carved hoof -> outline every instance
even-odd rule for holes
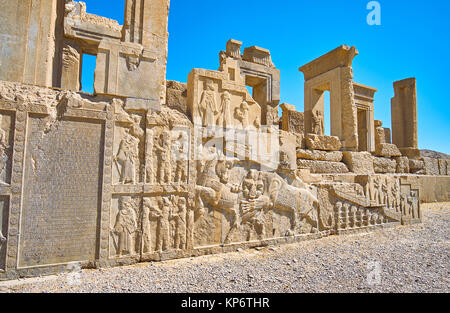
[[[288,230],[285,235],[287,237],[294,236],[295,235],[294,231],[290,230]]]

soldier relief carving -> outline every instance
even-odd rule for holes
[[[7,166],[10,158],[9,156],[10,152],[10,148],[8,134],[3,128],[4,115],[0,114],[0,184],[8,185],[7,178]]]

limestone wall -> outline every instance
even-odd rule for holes
[[[64,12],[63,2],[56,0],[23,0],[19,1],[2,1],[2,6],[0,12],[0,23],[2,26],[0,29],[0,80],[4,80],[49,87],[54,85],[57,74],[59,70],[59,61],[58,56],[60,45],[58,41],[62,41],[62,19]]]

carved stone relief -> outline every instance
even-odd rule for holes
[[[114,173],[114,182],[117,184],[129,184],[133,185],[144,182],[144,171],[143,166],[144,162],[145,136],[143,128],[145,121],[141,115],[135,114],[129,114],[122,109],[117,111],[116,112],[116,122],[115,133],[116,137],[115,142],[115,151],[113,171]]]
[[[139,214],[140,200],[129,196],[118,196],[113,199],[113,203],[111,207],[111,231],[110,250],[112,254],[120,257],[137,255],[139,252],[139,222],[138,218]]]
[[[0,184],[6,185],[10,184],[11,166],[12,147],[11,143],[13,142],[13,133],[11,130],[13,129],[14,125],[13,115],[0,111]]]

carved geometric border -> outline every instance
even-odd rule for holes
[[[100,229],[99,252],[98,258],[100,265],[108,259],[110,224],[110,211],[112,196],[112,173],[114,130],[115,126],[114,119],[114,114],[115,114],[113,106],[108,106],[106,115],[105,130],[105,138],[103,162],[103,172],[102,201],[101,208]]]

